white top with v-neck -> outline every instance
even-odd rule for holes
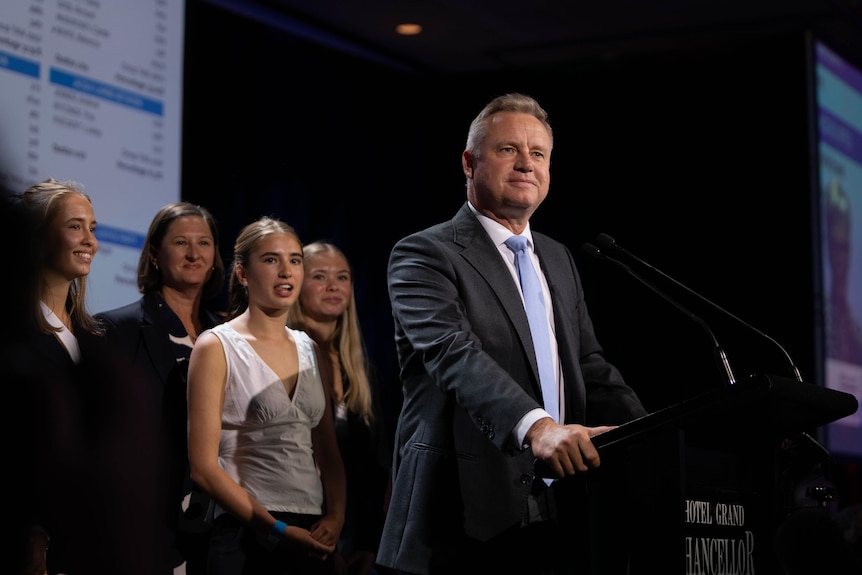
[[[313,458],[312,430],[323,417],[326,401],[312,341],[305,332],[287,328],[296,344],[299,361],[299,373],[292,397],[288,396],[281,379],[262,359],[244,337],[226,323],[210,329],[222,343],[227,363],[227,373],[219,453],[219,463],[229,476],[254,497],[269,511],[282,511],[306,514],[322,514],[324,491]]]

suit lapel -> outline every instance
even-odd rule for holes
[[[146,351],[161,377],[163,383],[167,383],[170,372],[176,364],[176,358],[172,353],[171,346],[167,343],[167,329],[163,324],[159,310],[158,297],[154,292],[145,296],[142,312],[141,335]]]
[[[536,397],[541,397],[538,381],[538,367],[526,312],[518,289],[514,282],[510,272],[502,260],[499,252],[465,202],[465,204],[453,220],[454,242],[462,247],[461,255],[488,284],[499,300],[503,309],[513,324],[527,356],[534,375],[533,384]]]
[[[572,303],[565,298],[561,298],[560,294],[571,288],[563,288],[571,283],[570,274],[561,272],[564,270],[569,271],[568,265],[565,261],[560,262],[550,249],[543,236],[534,232],[533,239],[537,256],[548,285],[554,309],[555,323],[561,317],[571,317],[573,313],[569,307]]]

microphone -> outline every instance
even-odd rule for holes
[[[702,327],[711,339],[713,343],[713,351],[715,358],[725,377],[727,384],[731,386],[735,385],[736,380],[725,352],[719,343],[714,333],[702,318],[696,315],[669,296],[652,283],[647,280],[624,263],[606,254],[590,243],[584,243],[580,249],[586,254],[609,262],[622,269],[660,296]]]
[[[701,301],[706,303],[712,307],[770,342],[778,348],[787,360],[792,375],[799,383],[804,383],[799,370],[786,349],[776,340],[718,305],[690,288],[634,255],[617,244],[614,238],[607,234],[601,232],[596,240],[600,247],[606,250],[619,252],[635,261],[649,270],[659,275],[674,284]]]

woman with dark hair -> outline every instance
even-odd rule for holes
[[[194,343],[201,332],[219,323],[222,318],[205,305],[220,293],[224,278],[224,266],[219,250],[219,236],[216,222],[208,209],[186,202],[174,202],[161,207],[151,222],[140,255],[137,271],[137,284],[142,297],[133,303],[97,315],[105,329],[109,351],[121,358],[120,366],[135,376],[137,384],[144,386],[153,416],[148,434],[156,446],[159,464],[155,496],[159,504],[155,534],[163,544],[155,553],[161,573],[169,575],[184,562],[187,575],[202,573],[205,568],[208,498],[193,486],[189,475],[186,442],[186,396],[188,360]],[[118,375],[117,381],[124,385],[127,380]]]

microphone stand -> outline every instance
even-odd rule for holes
[[[716,360],[723,373],[726,383],[730,386],[736,385],[736,380],[725,352],[719,343],[714,333],[704,320],[683,306],[652,283],[648,281],[625,264],[616,259],[609,256],[590,243],[584,243],[581,250],[589,255],[608,261],[625,271],[636,279],[697,323],[707,332],[713,343],[713,352]]]
[[[596,240],[600,247],[607,250],[613,250],[623,254],[682,289],[696,298],[704,302],[769,341],[779,349],[787,360],[792,376],[800,383],[805,383],[798,368],[785,348],[777,341],[767,334],[759,330],[725,309],[658,269],[634,255],[616,243],[615,239],[608,234],[600,233]]]

